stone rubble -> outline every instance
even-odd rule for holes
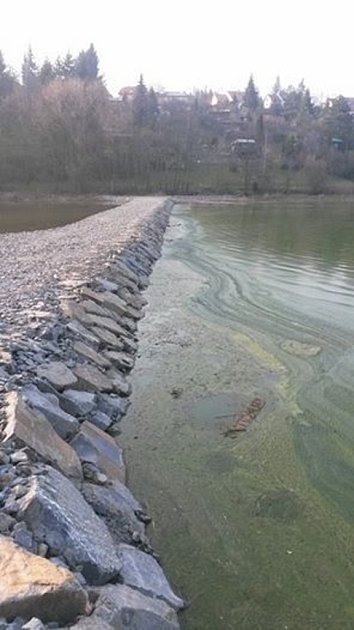
[[[131,387],[126,377],[133,367],[137,348],[136,330],[147,300],[140,293],[147,287],[149,274],[159,255],[172,202],[146,201],[150,214],[135,224],[135,235],[120,241],[123,246],[110,249],[108,259],[96,254],[87,266],[85,281],[76,272],[66,279],[59,279],[57,290],[43,272],[42,279],[48,282],[48,289],[37,302],[39,311],[47,315],[33,319],[34,325],[24,330],[23,318],[16,316],[9,324],[15,324],[12,334],[4,334],[0,354],[0,568],[0,617],[4,618],[5,627],[14,630],[46,630],[50,627],[100,629],[129,627],[138,630],[174,630],[179,628],[176,612],[184,607],[184,601],[173,592],[148,540],[146,527],[150,520],[145,510],[125,485],[125,464],[122,450],[114,437],[120,433],[119,422],[128,410]],[[109,221],[113,222],[113,213],[109,211],[96,220],[103,228],[105,246],[110,242]],[[80,230],[74,225],[63,231],[67,235],[72,230],[80,240]],[[16,302],[8,312],[14,313],[22,307]]]

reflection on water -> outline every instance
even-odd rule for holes
[[[85,198],[81,197],[74,198],[62,197],[63,198],[48,197],[47,199],[39,198],[37,200],[29,199],[0,199],[0,233],[27,231],[47,229],[61,226],[78,221],[86,217],[101,211],[108,209],[117,205],[116,201],[114,197],[101,197],[89,196]]]
[[[228,206],[196,208],[193,213],[202,232],[201,237],[218,249],[226,264],[231,264],[235,274],[244,289],[244,295],[251,299],[262,292],[262,308],[274,308],[274,299],[283,308],[291,307],[304,317],[316,316],[325,322],[330,320],[349,332],[354,330],[354,321],[351,310],[354,304],[354,204],[328,202],[286,205],[265,203],[252,206]]]
[[[180,207],[174,212],[183,229],[179,239],[165,247],[165,259],[173,264],[182,263],[200,273],[204,281],[191,297],[183,298],[166,317],[179,319],[175,326],[186,325],[198,344],[171,355],[161,345],[160,358],[146,364],[136,379],[132,410],[133,434],[142,431],[143,441],[132,444],[132,483],[147,498],[157,519],[154,535],[169,572],[192,601],[186,616],[187,629],[198,630],[353,629],[354,621],[354,205],[332,201],[212,206]],[[250,430],[233,440],[223,437],[223,429],[258,396],[267,403]],[[177,402],[166,395],[171,386],[181,387],[183,393]]]

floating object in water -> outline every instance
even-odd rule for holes
[[[235,437],[238,432],[242,432],[246,431],[249,426],[256,418],[265,405],[265,401],[258,397],[256,397],[248,406],[245,411],[236,417],[231,427],[225,431],[224,436],[231,436]]]

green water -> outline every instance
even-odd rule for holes
[[[269,202],[256,205],[175,207],[172,238],[167,238],[163,257],[156,269],[149,293],[149,312],[141,328],[141,355],[133,376],[134,400],[123,433],[127,449],[131,486],[146,501],[154,518],[152,536],[171,578],[191,603],[183,621],[191,630],[258,629],[354,629],[354,202]],[[222,435],[237,414],[242,412],[257,395],[267,403],[250,430],[233,440]]]

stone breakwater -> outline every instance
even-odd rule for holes
[[[0,393],[2,405],[0,424],[0,628],[36,630],[47,628],[131,628],[135,630],[174,630],[179,628],[177,613],[185,603],[172,589],[149,542],[146,529],[150,519],[144,506],[137,501],[126,485],[124,455],[119,445],[120,421],[128,409],[131,390],[127,375],[133,367],[137,346],[137,326],[146,302],[143,295],[153,264],[159,257],[164,233],[172,203],[164,200],[154,206],[120,247],[103,260],[99,257],[85,267],[86,272],[81,280],[79,270],[62,295],[49,285],[50,300],[43,303],[52,316],[23,331],[16,316],[13,320],[16,334],[6,331],[0,353]],[[104,234],[95,233],[98,245],[108,234],[103,213]],[[87,269],[94,272],[88,282]],[[43,291],[39,282],[35,290]]]

